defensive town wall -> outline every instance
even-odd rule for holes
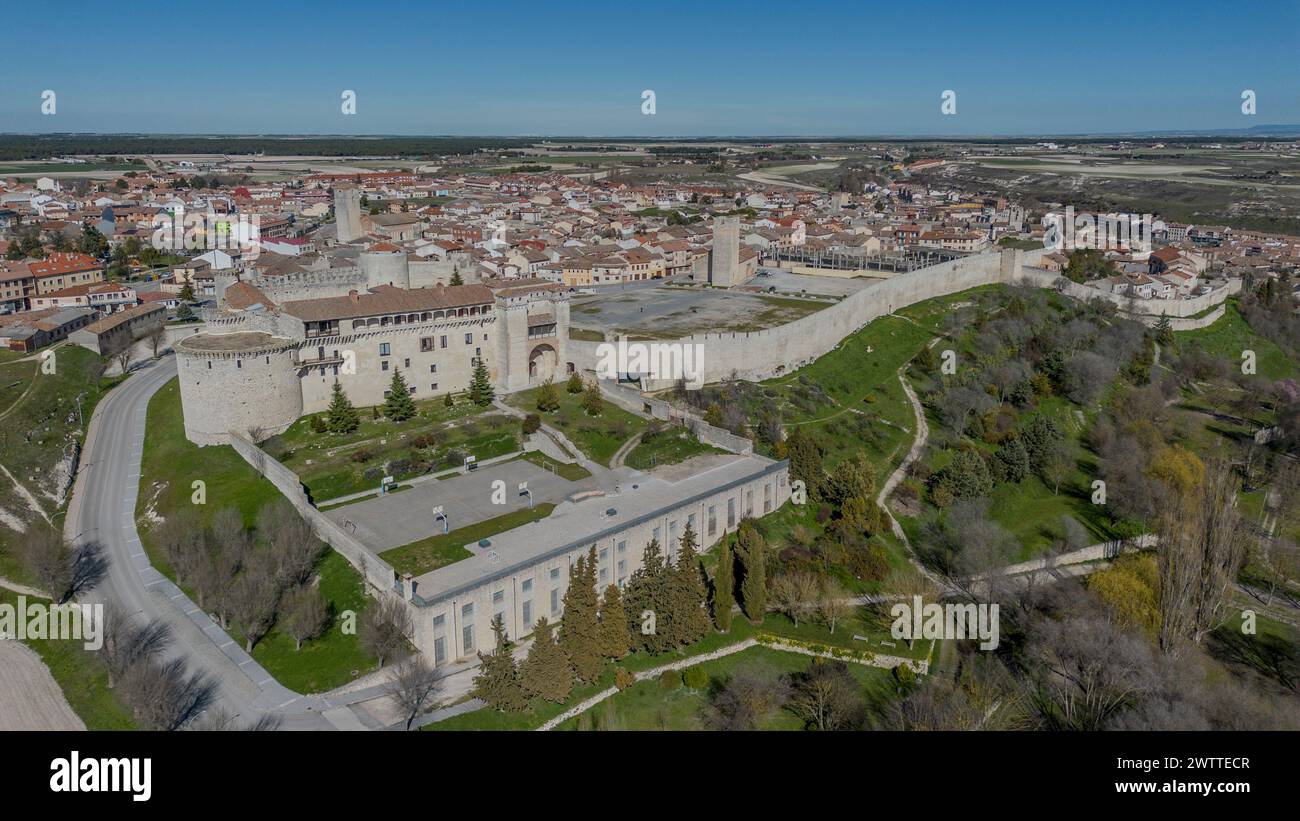
[[[311,504],[296,473],[272,457],[243,435],[233,433],[227,435],[224,444],[230,444],[245,461],[275,486],[294,508],[312,527],[317,536],[346,558],[371,586],[380,591],[392,591],[397,577],[392,566],[365,547],[362,543]]]
[[[755,382],[778,376],[808,364],[835,348],[844,338],[878,318],[915,303],[985,285],[1019,280],[1024,261],[1037,262],[1041,254],[1010,249],[999,252],[974,255],[899,275],[871,285],[822,310],[786,324],[754,332],[704,333],[677,340],[678,344],[703,344],[703,382],[712,383],[734,376]],[[595,371],[600,342],[569,340],[569,359],[578,370]]]
[[[1104,292],[1099,289],[1068,280],[1059,273],[1024,265],[1019,278],[1043,287],[1058,289],[1068,296],[1085,302],[1097,298],[1105,299],[1137,319],[1147,316],[1158,318],[1162,315],[1173,318],[1191,318],[1223,304],[1228,297],[1239,292],[1243,282],[1238,278],[1229,279],[1227,284],[1205,294],[1190,298],[1173,300],[1161,299],[1132,299],[1122,295]],[[1194,328],[1175,326],[1175,330],[1189,330]]]

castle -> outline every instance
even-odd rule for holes
[[[292,272],[254,273],[232,271],[216,273],[219,310],[205,312],[205,330],[180,340],[175,346],[187,439],[201,445],[225,443],[232,432],[258,439],[285,431],[301,415],[326,409],[336,380],[356,406],[378,405],[387,397],[394,372],[401,372],[414,399],[426,399],[466,390],[481,360],[498,392],[522,391],[573,369],[565,357],[570,313],[566,288],[538,279],[489,280],[456,285],[424,276],[440,265],[455,273],[457,262],[430,262],[423,271],[399,245],[375,241],[361,250],[352,264],[353,247]],[[336,206],[345,214],[350,194],[336,192]],[[350,215],[340,219],[340,237],[351,231]]]

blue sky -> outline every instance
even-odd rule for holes
[[[1100,3],[958,2],[659,2],[628,4],[545,2],[295,2],[234,0],[135,6],[98,2],[22,3],[13,0],[0,8],[6,69],[0,74],[0,131],[356,134],[765,135],[1032,134],[1247,127],[1257,124],[1300,123],[1300,66],[1296,45],[1300,6],[1295,0],[1233,3],[1185,2]],[[342,115],[339,97],[345,88],[357,92],[357,114]],[[955,116],[940,114],[940,96],[947,88],[957,92]],[[57,93],[57,114],[41,115],[41,93],[48,88]],[[1257,92],[1257,115],[1241,114],[1242,90]],[[656,91],[656,115],[641,114],[642,90]]]

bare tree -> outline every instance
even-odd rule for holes
[[[280,591],[274,580],[273,559],[266,552],[256,552],[245,565],[245,569],[234,581],[229,602],[231,613],[245,635],[247,652],[251,652],[253,647],[269,630],[274,620]]]
[[[701,712],[702,723],[708,728],[718,730],[751,730],[756,728],[786,702],[788,695],[788,685],[783,677],[777,675],[764,664],[747,663],[738,667],[715,691],[710,701]]]
[[[1033,697],[1046,726],[1057,729],[1097,730],[1136,701],[1154,686],[1152,671],[1154,661],[1148,645],[1139,637],[1124,633],[1108,620],[1090,616],[1070,616],[1063,619],[1044,619],[1034,624],[1028,651],[1035,664],[1036,686]]]
[[[844,662],[813,659],[806,671],[791,676],[790,695],[785,707],[800,718],[809,729],[824,730],[858,729],[864,721],[864,706],[858,685]]]
[[[145,339],[149,342],[153,359],[158,359],[161,348],[165,341],[165,327],[160,325],[154,328],[147,333]]]
[[[147,658],[136,662],[124,676],[121,688],[137,720],[143,727],[151,730],[172,731],[180,729],[195,719],[213,703],[217,688],[216,682],[203,672],[190,672],[183,659],[178,658],[167,661]]]
[[[1174,656],[1181,654],[1189,644],[1196,645],[1221,622],[1223,608],[1244,556],[1248,533],[1236,508],[1239,483],[1228,464],[1220,459],[1213,459],[1198,491],[1175,502],[1160,519],[1157,550],[1159,578],[1158,594],[1161,616],[1158,636],[1162,652]]]
[[[400,653],[406,643],[406,636],[412,632],[411,619],[405,603],[396,597],[385,595],[362,611],[358,634],[362,648],[368,653],[378,659],[381,667],[389,659]]]
[[[328,608],[325,599],[318,589],[311,585],[302,585],[290,589],[282,599],[280,622],[285,630],[295,641],[295,650],[300,650],[303,641],[319,636],[328,623]]]
[[[817,579],[813,574],[802,571],[792,571],[777,576],[769,586],[769,601],[774,609],[787,615],[797,627],[801,619],[806,619],[815,610],[818,587]]]
[[[151,620],[142,624],[135,624],[115,610],[106,610],[102,651],[101,655],[108,670],[109,678],[108,686],[111,688],[136,665],[157,658],[165,649],[171,638],[171,626],[158,620]]]
[[[87,542],[72,548],[53,528],[39,528],[24,542],[22,557],[25,568],[41,588],[47,592],[55,603],[62,604],[99,583],[107,573],[109,560],[98,542]]]
[[[819,620],[828,627],[830,632],[834,633],[838,622],[848,614],[852,607],[848,592],[838,579],[828,576],[823,579],[816,593],[816,610]]]
[[[267,544],[275,560],[275,577],[278,584],[285,588],[306,583],[311,579],[316,564],[322,552],[323,545],[310,526],[287,501],[280,499],[263,507],[259,512],[257,519],[258,534]]]
[[[239,722],[238,718],[219,708],[214,708],[203,712],[201,716],[188,725],[183,729],[203,732],[216,731],[261,732],[277,731],[282,725],[283,721],[281,716],[268,713],[262,714],[250,723]]]
[[[114,359],[119,367],[121,374],[125,375],[128,371],[133,358],[133,353],[132,346],[129,344],[114,355]]]
[[[406,718],[405,727],[409,731],[417,717],[435,703],[442,686],[442,682],[434,667],[429,664],[425,657],[419,654],[413,654],[400,661],[390,672],[389,693]]]

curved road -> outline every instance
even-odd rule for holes
[[[208,672],[218,683],[218,706],[246,723],[267,712],[280,715],[285,729],[328,729],[360,722],[353,713],[352,720],[336,711],[352,712],[342,705],[336,706],[323,697],[298,695],[279,684],[170,581],[150,565],[136,530],[135,518],[148,400],[177,373],[173,356],[145,366],[102,399],[91,418],[82,459],[65,522],[64,535],[72,543],[100,541],[111,560],[108,577],[82,599],[105,604],[118,612],[170,623],[174,637],[169,652],[186,657],[192,667]],[[323,714],[329,710],[334,720]]]

